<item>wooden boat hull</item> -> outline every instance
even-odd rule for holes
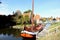
[[[26,31],[22,31],[20,35],[22,37],[33,38],[35,36],[32,36],[38,34],[35,32],[36,33]]]
[[[31,38],[34,37],[30,34],[25,33],[21,33],[21,37],[24,37]]]

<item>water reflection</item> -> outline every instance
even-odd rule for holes
[[[8,28],[4,29],[0,29],[0,40],[22,40],[22,36],[21,38],[20,35],[19,35],[22,29],[18,30],[19,29],[11,29]],[[52,23],[47,23],[45,27],[47,29],[51,24]],[[15,36],[20,36],[18,38]]]
[[[17,38],[12,35],[14,34],[8,35],[9,34],[3,35],[5,34],[0,34],[0,40],[22,40],[22,38],[20,37]]]
[[[22,39],[19,34],[20,34],[21,30],[20,28],[20,30],[16,29],[4,28],[6,29],[0,29],[0,40],[22,40]],[[18,37],[18,38],[17,39],[17,37]]]

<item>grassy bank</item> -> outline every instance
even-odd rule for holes
[[[50,29],[56,27],[60,25],[60,22],[55,22],[57,23],[53,23],[48,29]]]
[[[56,22],[58,23],[54,23],[48,28],[49,32],[53,32],[57,30],[60,30],[60,22]]]
[[[47,36],[41,37],[37,40],[60,40],[60,28],[60,22],[56,22],[58,23],[54,23],[47,29],[49,30],[49,34],[45,35]],[[59,31],[55,32],[57,30],[59,30]]]
[[[13,26],[14,29],[18,29],[22,28],[23,30],[24,26],[22,23],[21,25],[17,25]],[[31,26],[31,24],[26,24],[27,27]]]
[[[54,33],[51,35],[49,34],[43,37],[41,37],[37,40],[60,40],[60,32],[56,32],[58,33]]]

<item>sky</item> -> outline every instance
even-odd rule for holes
[[[42,17],[52,17],[50,16],[56,17],[60,17],[60,0],[34,0],[34,14],[37,14],[41,16]],[[13,11],[16,12],[16,10],[20,10],[22,13],[27,10],[32,9],[32,0],[0,0],[2,3],[1,5],[0,3],[0,14],[5,15],[14,14],[12,13]]]

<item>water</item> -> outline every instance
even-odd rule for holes
[[[45,29],[49,29],[47,28],[52,24],[50,23],[46,23]]]
[[[13,34],[8,35],[8,34],[9,33],[13,32],[11,33],[15,32],[16,34],[14,35],[19,34],[20,31],[18,31],[10,29],[4,29],[5,31],[2,32],[4,33],[6,31],[7,33],[5,34],[2,34],[1,32],[0,36],[0,40],[22,40],[22,37],[20,37],[16,38]],[[46,29],[51,25],[51,23],[47,23],[44,29]],[[39,35],[42,35],[46,33],[46,32],[47,31],[43,30]],[[41,34],[41,33],[42,33],[43,34]]]
[[[48,29],[50,27],[51,23],[47,22],[49,23],[46,23],[45,28],[36,36],[38,37],[45,36],[48,32],[47,28]]]
[[[20,30],[16,29],[6,28],[2,29],[0,29],[0,40],[22,40],[22,38],[20,36],[21,28]],[[17,39],[17,37],[18,37],[18,38]]]
[[[0,34],[0,40],[22,40],[22,37],[17,37],[19,38],[14,37],[13,34],[9,35],[8,34],[4,35],[5,34]]]

